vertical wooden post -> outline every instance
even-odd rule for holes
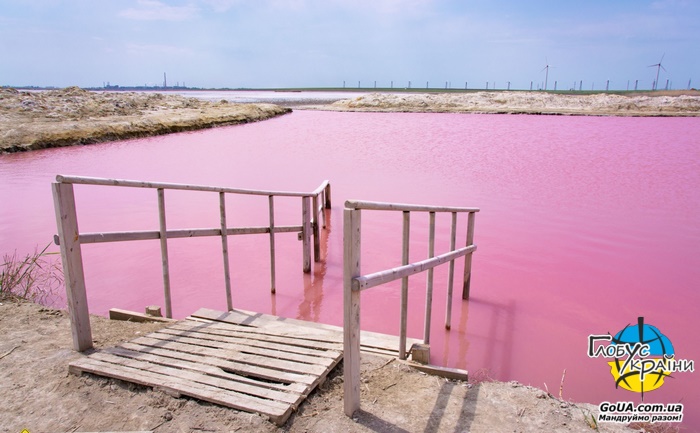
[[[320,198],[321,196],[321,207],[320,211],[322,220],[322,228],[326,228],[327,224],[326,217],[326,205],[325,207],[326,199],[326,195],[325,188],[321,193]]]
[[[57,227],[66,289],[67,305],[70,319],[74,350],[81,352],[93,347],[83,268],[82,258],[74,196],[73,185],[64,183],[53,183],[52,187],[55,209]]]
[[[430,268],[427,272],[426,293],[425,318],[424,329],[424,336],[423,340],[424,344],[430,344],[430,327],[432,308],[433,286],[433,273],[434,269]],[[435,212],[429,212],[429,235],[428,258],[433,258],[435,251]]]
[[[472,253],[468,253],[465,257],[464,273],[464,277],[462,297],[464,300],[469,299],[470,285],[471,275]],[[466,245],[468,246],[473,244],[474,240],[475,212],[469,212],[468,217],[467,236]]]
[[[408,277],[402,278],[401,291],[401,312],[400,325],[399,348],[399,358],[403,360],[406,359],[406,338],[408,298]],[[403,215],[403,230],[402,253],[402,265],[407,265],[409,261],[409,250],[410,228],[410,212],[404,210]]]
[[[310,203],[310,199],[307,195],[302,198],[302,237],[303,259],[303,272],[308,274],[311,270],[311,226]]]
[[[164,189],[162,188],[157,188],[158,196],[159,219],[160,233],[160,240],[162,264],[162,268],[164,291],[166,314],[166,318],[172,318],[172,312],[170,288],[169,266],[167,240],[167,234],[165,210]]]
[[[445,325],[446,329],[451,329],[451,317],[452,299],[454,280],[454,266],[455,268],[454,260],[451,260],[449,264],[448,277],[448,286],[447,299],[446,314]],[[456,247],[457,212],[452,212],[451,236],[450,239],[450,251],[454,251]]]
[[[314,195],[312,199],[312,203],[313,215],[312,213],[313,221],[312,227],[313,233],[314,259],[315,262],[319,262],[321,258],[320,257],[320,232],[319,217],[319,212],[324,212],[321,210],[319,210],[318,195]]]
[[[344,256],[343,288],[344,294],[344,411],[347,416],[351,417],[360,407],[360,290],[353,290],[353,279],[360,276],[361,270],[360,256],[361,244],[361,210],[344,209],[344,232],[343,236]]]
[[[224,267],[225,289],[226,291],[227,307],[229,311],[233,310],[230,278],[229,259],[228,253],[227,230],[226,209],[225,200],[225,192],[219,192],[220,212],[220,224],[221,230],[222,252]]]
[[[271,283],[271,293],[276,293],[276,276],[275,272],[276,267],[275,260],[275,236],[274,213],[274,196],[270,195],[269,197],[269,216],[270,238],[270,261]]]
[[[331,209],[331,187],[330,183],[328,183],[325,188],[325,208],[327,209]]]

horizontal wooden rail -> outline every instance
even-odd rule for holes
[[[471,253],[477,249],[477,245],[470,245],[453,251],[420,261],[374,273],[364,275],[353,279],[353,290],[364,290],[428,270]]]
[[[395,203],[375,202],[369,201],[347,200],[345,204],[346,209],[369,210],[402,211],[438,212],[479,212],[480,208],[462,207],[431,206],[427,205],[401,204]]]
[[[270,254],[270,284],[272,293],[276,292],[275,263],[275,234],[297,232],[302,243],[303,272],[311,273],[311,246],[313,237],[314,261],[320,261],[321,254],[320,241],[320,227],[326,228],[326,214],[323,209],[330,209],[331,185],[326,179],[313,192],[298,192],[263,190],[117,179],[56,175],[56,183],[52,183],[58,233],[54,238],[55,243],[61,247],[61,251],[74,346],[75,350],[82,351],[92,348],[92,340],[82,264],[81,244],[147,240],[160,240],[165,309],[167,318],[172,317],[170,289],[170,276],[167,239],[215,236],[221,237],[221,243],[227,304],[229,310],[233,309],[229,256],[228,235],[269,234]],[[156,189],[157,195],[159,230],[90,233],[80,233],[78,229],[73,184]],[[205,228],[169,229],[166,223],[166,190],[180,190],[219,193],[219,228]],[[267,197],[269,216],[269,226],[229,227],[227,223],[226,206],[226,194],[237,194]],[[301,198],[301,225],[276,226],[274,220],[274,196]]]
[[[399,344],[399,358],[403,360],[407,355],[406,345],[407,337],[409,276],[427,271],[424,331],[424,343],[429,344],[433,291],[433,268],[449,262],[445,328],[450,329],[451,311],[451,302],[454,278],[454,260],[464,256],[463,299],[468,299],[471,274],[471,262],[472,254],[477,248],[473,242],[474,234],[475,214],[481,209],[473,207],[436,206],[349,200],[345,202],[343,220],[344,271],[343,276],[344,304],[344,411],[348,417],[360,408],[360,329],[361,291],[397,280],[402,280],[401,289],[401,308]],[[402,257],[401,266],[363,275],[361,271],[361,217],[363,210],[402,212],[403,216]],[[411,212],[424,212],[429,214],[428,247],[428,258],[409,264],[409,257]],[[436,213],[451,213],[450,248],[448,252],[435,256],[435,243]],[[467,213],[466,245],[456,250],[457,217],[458,213]]]
[[[283,191],[259,190],[198,185],[157,182],[140,181],[120,179],[112,179],[87,177],[59,175],[55,177],[58,183],[77,184],[127,187],[176,190],[201,191],[230,193],[235,194],[271,196],[308,197],[320,194],[328,185],[330,181],[326,180],[313,192],[297,192]]]
[[[130,241],[151,240],[160,239],[160,231],[153,230],[153,231],[110,232],[98,233],[84,233],[79,235],[80,244],[103,243]],[[198,229],[179,229],[166,231],[166,238],[170,239],[200,237],[217,236],[221,236],[221,229],[215,228],[202,228]],[[226,235],[266,234],[271,232],[270,228],[266,226],[256,227],[226,228]],[[290,233],[301,232],[303,226],[277,226],[271,231],[274,233]],[[60,245],[60,238],[55,234],[54,239],[55,245]]]

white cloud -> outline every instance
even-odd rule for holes
[[[185,21],[197,15],[199,11],[197,7],[192,5],[178,6],[170,6],[162,2],[155,0],[137,0],[138,6],[134,8],[129,8],[120,12],[119,16],[129,19],[135,20],[154,21],[158,20],[165,21]]]

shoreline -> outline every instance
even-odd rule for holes
[[[659,92],[627,95],[611,94],[564,94],[529,91],[472,91],[468,92],[406,91],[366,93],[356,96],[357,91],[346,91],[348,98],[342,100],[340,91],[332,97],[272,99],[272,103],[261,103],[271,98],[259,97],[259,101],[239,103],[226,101],[226,92],[220,92],[224,99],[212,101],[180,93],[134,92],[115,91],[95,92],[73,87],[63,89],[40,91],[20,91],[9,88],[0,88],[0,154],[68,146],[81,145],[160,135],[265,120],[298,110],[377,112],[504,114],[663,117],[700,117],[700,92],[696,90]]]

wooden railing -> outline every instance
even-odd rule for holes
[[[478,208],[428,206],[360,201],[346,201],[344,212],[344,339],[344,407],[346,415],[351,416],[360,406],[360,291],[402,278],[401,293],[401,310],[399,348],[399,358],[406,359],[406,342],[408,279],[410,275],[427,271],[427,280],[424,337],[424,343],[429,343],[433,285],[433,268],[449,262],[447,297],[447,308],[445,325],[449,330],[451,319],[451,305],[454,276],[454,259],[465,257],[462,299],[468,299],[470,287],[472,254],[476,247],[473,242],[475,217]],[[402,265],[397,267],[365,275],[361,274],[361,210],[392,211],[399,211],[403,213],[403,236]],[[414,263],[409,263],[410,212],[429,212],[429,235],[428,258]],[[435,213],[451,213],[452,217],[450,248],[448,252],[435,256]],[[467,225],[466,246],[456,249],[457,217],[458,213],[468,213]]]
[[[109,242],[160,239],[166,317],[172,317],[168,252],[168,239],[188,237],[221,236],[227,304],[229,311],[233,308],[232,301],[227,237],[232,235],[253,234],[269,234],[270,251],[271,291],[275,293],[275,233],[298,232],[302,240],[303,272],[308,273],[311,269],[311,241],[313,236],[314,261],[320,261],[320,226],[326,227],[326,215],[323,210],[331,207],[331,191],[329,182],[325,181],[312,192],[271,191],[181,184],[68,176],[59,175],[52,185],[58,232],[55,241],[60,245],[74,345],[76,351],[85,351],[93,346],[89,318],[81,249],[82,244]],[[112,186],[156,189],[159,213],[159,231],[110,232],[102,233],[80,233],[78,227],[73,184]],[[219,194],[220,226],[216,228],[168,230],[166,223],[165,190],[178,190],[214,192]],[[229,227],[227,223],[225,200],[226,194],[268,196],[269,225],[254,227]],[[274,197],[299,197],[301,201],[301,226],[276,226],[274,220]],[[319,225],[319,215],[323,223]]]

